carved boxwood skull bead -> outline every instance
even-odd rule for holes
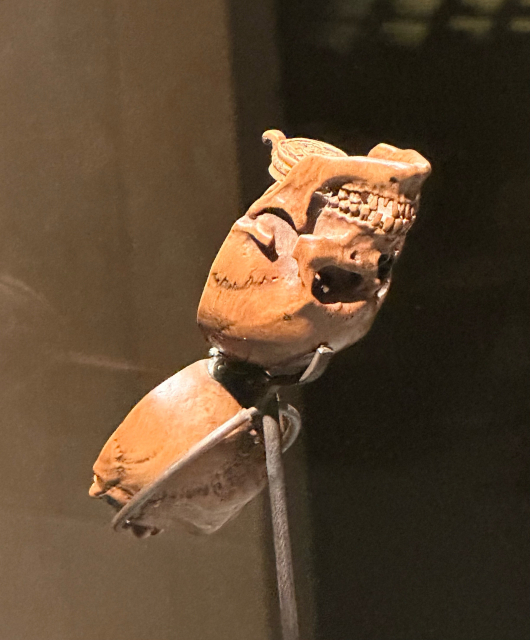
[[[401,251],[406,234],[417,214],[421,186],[431,170],[429,163],[416,151],[399,149],[383,144],[378,145],[366,156],[349,156],[329,145],[302,139],[287,140],[279,131],[264,134],[273,141],[271,173],[277,180],[234,225],[213,264],[198,310],[198,322],[208,340],[227,355],[258,364],[273,371],[303,367],[319,345],[325,344],[337,351],[349,346],[367,333],[388,291],[392,264]]]
[[[124,523],[138,536],[151,535],[176,520],[197,531],[213,532],[237,514],[266,484],[265,448],[259,432],[249,421],[165,483],[164,472],[218,427],[255,401],[266,403],[258,380],[275,385],[283,385],[281,374],[299,373],[308,365],[318,347],[326,345],[337,351],[357,341],[367,333],[388,291],[393,263],[399,254],[418,209],[420,189],[430,170],[430,164],[416,152],[379,144],[366,157],[350,156],[330,145],[308,139],[287,139],[279,131],[266,132],[265,137],[273,142],[270,172],[276,181],[233,226],[213,264],[198,310],[198,322],[208,341],[222,353],[217,358],[232,371],[253,372],[248,381],[251,399],[246,398],[241,381],[231,386],[227,379],[216,379],[207,360],[197,361],[161,384],[138,403],[107,442],[95,464],[91,496],[104,498],[116,508],[123,508],[145,489],[151,498]],[[162,476],[164,483],[160,488],[155,482]]]

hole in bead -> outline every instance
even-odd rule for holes
[[[312,287],[312,294],[317,300],[323,304],[331,304],[339,302],[349,303],[358,301],[364,298],[363,293],[363,278],[359,273],[347,271],[333,266],[322,268],[314,277]]]
[[[377,276],[380,282],[383,283],[387,281],[390,277],[393,265],[395,260],[393,256],[389,254],[381,254],[378,261],[378,269]]]

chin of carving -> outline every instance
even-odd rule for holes
[[[198,310],[198,322],[207,339],[226,354],[273,370],[304,363],[308,355],[323,343],[338,351],[356,342],[367,333],[388,291],[392,266],[401,250],[406,234],[417,214],[421,186],[431,170],[429,163],[416,151],[399,149],[383,144],[378,145],[366,156],[348,156],[330,145],[305,139],[286,140],[281,132],[269,131],[264,136],[273,142],[271,174],[277,180],[234,225],[213,264]]]
[[[143,488],[149,486],[174,462],[217,427],[234,416],[242,407],[226,389],[209,375],[205,359],[189,366],[167,380],[152,391],[136,405],[104,446],[94,466],[94,479],[90,492],[91,497],[104,498],[118,510]],[[266,478],[264,447],[257,434],[244,425],[189,467],[182,470],[175,485],[165,485],[163,495],[153,495],[153,501],[159,501],[159,507],[144,509],[147,515],[134,517],[129,526],[136,535],[155,533],[174,521],[179,521],[191,530],[208,533],[213,532],[233,517],[265,486]]]

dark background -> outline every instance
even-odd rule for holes
[[[327,374],[304,393],[307,464],[311,490],[318,638],[374,640],[524,640],[530,637],[530,406],[529,379],[530,109],[530,6],[512,2],[391,2],[387,0],[281,0],[277,3],[285,127],[288,135],[319,137],[360,155],[380,141],[417,149],[431,161],[434,171],[426,186],[418,223],[411,233],[386,303],[367,339],[335,358]]]

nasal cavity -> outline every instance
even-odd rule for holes
[[[388,254],[381,254],[378,261],[378,268],[377,277],[382,285],[386,281],[390,278],[392,268],[395,260],[393,256]]]
[[[349,271],[333,266],[325,267],[315,274],[312,285],[312,294],[317,300],[323,304],[331,304],[339,302],[349,303],[358,301],[364,299],[363,290],[363,277],[358,273]]]

